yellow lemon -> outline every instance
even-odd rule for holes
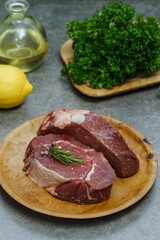
[[[33,86],[28,81],[26,76],[19,68],[8,65],[0,65],[0,108],[11,108],[20,105],[25,99],[32,91],[33,90]]]

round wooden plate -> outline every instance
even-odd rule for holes
[[[146,76],[142,74],[136,77],[137,78],[128,79],[122,84],[118,86],[114,87],[110,89],[103,89],[105,88],[99,89],[94,89],[90,87],[86,84],[78,85],[74,83],[72,79],[71,80],[72,83],[74,87],[82,93],[88,96],[97,98],[101,97],[105,97],[114,95],[126,92],[131,91],[142,88],[157,84],[159,84],[160,82],[160,71],[157,71],[157,72],[149,76]],[[67,65],[69,61],[73,61],[74,55],[74,54],[72,47],[73,40],[69,39],[62,45],[61,49],[60,54],[61,52],[61,56],[65,64]]]
[[[119,177],[113,185],[109,199],[98,204],[82,205],[71,203],[57,199],[49,194],[45,189],[41,188],[32,182],[26,174],[22,171],[24,154],[27,146],[31,139],[36,136],[37,130],[45,116],[43,115],[26,122],[15,129],[6,136],[1,143],[0,158],[0,167],[1,185],[3,188],[10,196],[23,205],[31,209],[41,213],[57,217],[81,219],[94,218],[109,215],[125,209],[140,200],[149,190],[152,186],[156,178],[158,166],[156,154],[153,148],[146,138],[137,130],[133,127],[119,120],[101,114],[101,116],[108,121],[122,134],[129,146],[136,154],[140,161],[140,168],[138,173],[131,177],[122,179]]]

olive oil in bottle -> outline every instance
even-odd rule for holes
[[[29,7],[29,3],[24,0],[10,0],[6,2],[5,7],[10,14],[4,18],[0,22],[0,64],[7,64],[15,66],[21,69],[22,71],[27,72],[31,71],[38,67],[43,61],[47,54],[48,48],[48,42],[47,35],[43,27],[38,20],[26,14]]]

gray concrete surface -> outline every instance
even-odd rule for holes
[[[30,94],[22,105],[16,108],[7,110],[0,110],[0,142],[4,136],[16,127],[28,120],[40,115],[45,114],[55,109],[62,108],[78,108],[87,109],[114,117],[130,124],[144,134],[154,147],[159,159],[160,156],[160,133],[159,129],[160,123],[160,94],[158,90],[158,86],[151,87],[107,98],[97,99],[93,99],[83,95],[73,88],[68,79],[61,77],[60,70],[63,65],[60,55],[60,48],[64,41],[68,39],[66,32],[66,22],[70,19],[81,19],[89,16],[97,10],[101,8],[103,4],[108,4],[108,1],[78,1],[30,0],[31,7],[29,13],[38,19],[42,22],[47,32],[49,40],[49,51],[46,59],[42,65],[36,70],[26,75],[34,87],[34,91]],[[137,239],[146,240],[156,240],[160,238],[160,195],[159,172],[156,181],[154,185],[147,195],[140,201],[133,206],[119,213],[101,218],[97,219],[81,220],[61,219],[40,214],[26,208],[15,201],[0,187],[0,240],[12,239],[19,240],[23,239],[36,240],[44,240],[49,239],[60,240],[64,240],[68,239],[73,240],[103,240],[107,239],[112,240],[133,240]],[[160,1],[127,1],[131,4],[135,6],[137,12],[145,13],[147,16],[152,15],[159,17],[160,13]],[[0,18],[6,15],[3,6],[5,1],[0,0]]]

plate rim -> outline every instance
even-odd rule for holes
[[[147,145],[147,149],[150,148],[152,152],[154,152],[155,159],[154,160],[155,168],[154,172],[154,176],[151,177],[149,183],[144,189],[143,187],[143,194],[139,194],[138,193],[137,198],[133,203],[131,198],[127,203],[125,203],[115,208],[98,213],[87,213],[77,214],[73,215],[73,213],[62,213],[54,211],[48,210],[41,208],[35,206],[25,201],[21,198],[19,196],[15,195],[13,191],[8,185],[3,178],[3,176],[1,173],[1,167],[0,170],[0,182],[1,186],[7,193],[7,194],[19,203],[24,206],[30,209],[43,214],[56,217],[72,219],[89,219],[102,217],[114,214],[126,209],[132,206],[143,198],[150,190],[154,184],[155,181],[157,176],[158,170],[158,161],[156,153],[152,145],[144,142],[143,143],[146,147]],[[23,123],[15,128],[6,135],[0,143],[0,167],[1,165],[1,155],[5,146],[7,143],[6,139],[15,131],[23,126],[27,125],[30,121],[34,121],[44,117],[44,119],[47,114],[43,115],[41,115],[37,117],[31,119]],[[136,135],[141,139],[146,137],[134,127],[127,123],[123,121],[117,119],[113,117],[98,113],[99,115],[108,117],[111,120],[118,122],[119,124],[123,124],[129,128],[133,133],[136,129]],[[99,203],[95,204],[90,204],[93,206],[98,204]],[[62,201],[64,200],[59,200]]]

